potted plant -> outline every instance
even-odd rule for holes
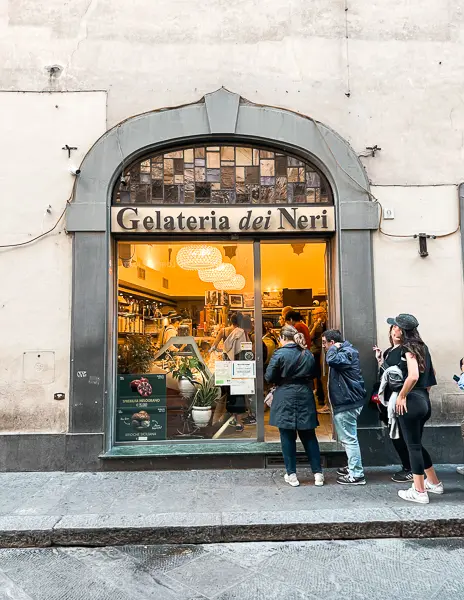
[[[181,396],[188,400],[189,400],[194,396],[198,382],[195,380],[194,371],[202,372],[203,365],[194,357],[183,357],[177,362],[173,361],[173,366],[171,370],[171,373],[174,378],[178,380],[179,389]]]
[[[218,389],[214,383],[214,376],[209,376],[204,364],[195,357],[182,357],[172,370],[172,376],[179,381],[179,388],[182,395],[189,400],[193,397],[191,408],[192,419],[198,427],[206,427],[211,419],[212,413],[212,408],[216,401],[218,394]],[[195,379],[195,374],[199,375],[199,379]]]
[[[192,404],[192,418],[196,425],[201,428],[207,426],[211,420],[212,412],[212,408],[217,400],[218,390],[214,382],[214,375],[208,376],[202,373],[202,380],[198,385]]]
[[[151,336],[140,334],[131,334],[119,348],[118,355],[118,372],[122,374],[141,374],[149,372],[153,358],[154,350]]]

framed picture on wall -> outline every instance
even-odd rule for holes
[[[219,291],[218,294],[218,301],[217,305],[220,306],[227,306],[229,303],[229,293],[224,291]]]
[[[262,304],[263,308],[283,308],[283,291],[272,291],[270,292],[262,292]]]
[[[229,293],[222,291],[210,290],[205,292],[205,305],[216,306],[227,306],[229,301]]]
[[[216,306],[218,305],[218,296],[219,292],[215,290],[210,290],[205,292],[205,305]]]
[[[246,308],[254,308],[254,294],[252,293],[245,293],[242,295],[243,299],[243,307]]]
[[[243,299],[243,295],[239,294],[229,294],[229,306],[232,308],[242,308],[244,305]]]

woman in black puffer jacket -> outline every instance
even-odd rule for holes
[[[274,392],[270,416],[270,424],[279,428],[283,454],[286,470],[285,481],[296,488],[299,484],[296,474],[296,443],[297,433],[306,451],[317,486],[322,486],[324,482],[321,464],[320,452],[315,430],[318,424],[312,381],[315,375],[315,364],[313,355],[306,348],[304,336],[291,326],[284,326],[281,331],[280,343],[282,347],[274,352],[266,371],[265,376],[266,381],[277,386]]]

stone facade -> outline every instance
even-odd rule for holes
[[[250,0],[227,3],[208,0],[199,6],[179,0],[129,3],[118,0],[76,0],[65,7],[56,0],[37,2],[18,0],[0,9],[2,67],[0,100],[2,140],[1,155],[3,191],[1,199],[0,245],[16,244],[44,233],[53,226],[64,209],[75,181],[69,170],[76,167],[103,133],[136,114],[193,103],[222,86],[258,105],[275,106],[313,118],[342,137],[363,163],[373,198],[394,211],[395,219],[382,222],[383,232],[401,236],[422,233],[444,237],[428,240],[428,258],[418,257],[418,239],[372,233],[376,323],[379,345],[387,345],[386,317],[402,312],[415,312],[433,356],[439,384],[433,392],[434,424],[457,426],[462,417],[462,397],[451,378],[464,351],[464,295],[458,186],[462,179],[464,111],[460,90],[464,60],[462,3],[455,0],[432,0],[390,3],[362,0],[340,2],[274,0],[266,3]],[[48,434],[61,436],[70,431],[97,434],[105,428],[105,415],[92,424],[86,419],[81,402],[70,399],[71,321],[73,236],[66,233],[64,219],[49,236],[25,247],[0,249],[1,292],[0,297],[0,430],[5,434]],[[64,453],[80,447],[81,438],[58,444]],[[76,148],[69,159],[65,144]],[[374,157],[366,147],[380,146]],[[56,393],[65,393],[65,400],[54,400]],[[102,445],[91,438],[89,448]]]

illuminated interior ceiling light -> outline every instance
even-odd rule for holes
[[[202,281],[207,282],[219,282],[229,280],[236,274],[235,268],[232,264],[228,263],[223,263],[218,266],[212,269],[202,269],[198,271],[199,276]]]
[[[176,260],[179,267],[185,270],[211,269],[220,265],[222,261],[222,255],[219,249],[208,245],[188,245],[181,248],[177,254]]]
[[[230,279],[226,281],[218,282],[213,282],[215,288],[219,290],[230,290],[237,291],[241,290],[245,287],[246,281],[244,277],[239,274],[237,274]]]

